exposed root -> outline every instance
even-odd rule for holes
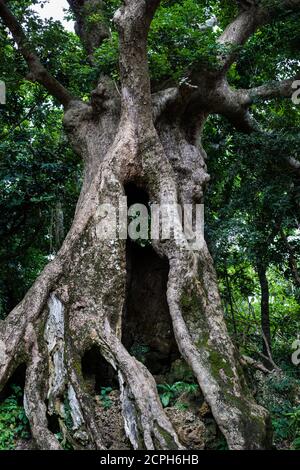
[[[38,446],[40,449],[58,450],[62,448],[53,433],[48,429],[47,408],[45,404],[45,382],[46,374],[44,357],[39,353],[36,337],[31,352],[31,360],[27,366],[25,387],[24,394],[24,404],[25,412],[29,421],[32,435]],[[34,330],[31,335],[35,336]]]
[[[69,378],[70,381],[68,389],[68,397],[73,425],[73,431],[75,431],[74,437],[81,440],[82,444],[87,444],[90,440],[92,443],[94,448],[101,450],[106,449],[101,436],[101,431],[97,423],[95,411],[95,405],[92,398],[84,389],[82,376],[80,376],[76,371],[74,362],[71,358],[68,362]],[[68,357],[72,358],[72,354]]]
[[[193,371],[208,404],[209,404],[216,421],[227,440],[230,449],[263,449],[269,447],[271,438],[268,412],[256,404],[247,386],[233,345],[227,332],[221,310],[216,283],[210,279],[209,286],[204,285],[213,273],[204,272],[202,278],[197,278],[199,272],[193,279],[186,273],[191,273],[190,262],[188,266],[181,253],[170,261],[170,272],[168,290],[168,299],[175,335],[180,352]],[[209,300],[210,296],[214,298]]]
[[[248,356],[244,355],[242,356],[241,357],[241,362],[244,366],[253,368],[258,370],[262,372],[267,375],[271,373],[272,371],[268,369],[260,362],[255,360]]]
[[[112,332],[107,322],[101,334],[99,334],[99,346],[106,356],[107,360],[118,370],[118,375],[120,384],[122,405],[125,423],[125,431],[134,449],[146,448],[150,450],[157,449],[184,449],[180,443],[177,435],[170,421],[163,410],[157,391],[156,382],[146,367],[129,354],[115,334]]]

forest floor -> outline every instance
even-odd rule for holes
[[[166,413],[170,419],[182,443],[187,449],[202,450],[227,450],[227,444],[215,421],[209,408],[196,384],[192,383],[190,373],[182,360],[177,359],[166,374],[154,376],[158,384],[158,391]],[[247,369],[246,373],[251,389],[258,403],[266,407],[271,415],[274,433],[273,448],[279,450],[287,450],[297,448],[298,431],[300,419],[299,407],[300,403],[300,381],[283,372],[275,370],[269,374]],[[105,446],[109,450],[130,450],[131,446],[125,434],[119,390],[113,387],[101,387],[94,396],[96,407],[97,418]],[[35,448],[28,432],[16,440],[14,448],[19,449],[30,449]],[[96,384],[95,377],[90,378],[90,383]],[[67,444],[66,449],[72,448]]]

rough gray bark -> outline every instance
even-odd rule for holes
[[[122,316],[126,299],[126,243],[122,240],[102,240],[99,231],[102,214],[98,207],[105,202],[117,206],[127,183],[133,182],[147,191],[151,203],[201,203],[209,177],[206,166],[206,154],[201,145],[201,131],[208,115],[212,113],[223,113],[234,122],[245,123],[251,100],[249,91],[230,89],[226,80],[226,70],[232,58],[231,54],[224,58],[222,71],[191,76],[191,83],[151,95],[147,58],[147,37],[152,18],[159,4],[159,0],[125,0],[114,18],[119,33],[120,49],[121,97],[110,81],[102,77],[88,104],[75,99],[40,68],[35,55],[28,51],[22,29],[7,8],[4,1],[0,0],[0,15],[20,46],[20,50],[35,76],[65,107],[64,125],[73,148],[85,160],[84,180],[72,227],[55,259],[46,267],[22,301],[0,325],[0,386],[4,385],[20,363],[27,366],[24,403],[34,437],[39,447],[45,449],[56,449],[61,446],[48,428],[47,413],[57,416],[63,431],[66,418],[64,403],[68,399],[73,425],[71,440],[77,448],[105,448],[95,416],[94,403],[85,385],[80,360],[93,345],[117,372],[121,392],[125,430],[133,448],[162,449],[182,448],[173,426],[162,408],[154,379],[148,369],[128,352],[122,343]],[[183,239],[153,242],[155,251],[169,260],[167,299],[175,337],[180,353],[192,369],[213,414],[231,449],[264,449],[269,447],[271,437],[268,413],[255,403],[246,385],[239,358],[226,329],[213,262],[205,242],[199,252],[188,250],[189,240]],[[234,44],[242,44],[258,25],[268,20],[264,12],[252,5],[250,14],[247,8],[227,30],[221,40]],[[100,27],[84,40],[89,53],[106,36],[105,28]],[[84,19],[80,7],[87,2],[69,1],[77,16],[78,35],[85,36]],[[260,95],[270,96],[270,91],[259,90]],[[300,2],[285,2],[291,8]],[[99,8],[103,2],[92,2]]]

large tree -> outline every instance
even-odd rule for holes
[[[8,34],[7,41],[14,45],[27,64],[29,72],[26,78],[43,86],[64,108],[64,127],[73,148],[84,162],[84,177],[73,223],[57,256],[43,271],[25,297],[0,325],[0,383],[2,388],[20,364],[26,364],[24,404],[34,438],[41,449],[60,449],[60,444],[49,428],[47,414],[57,415],[62,423],[66,415],[62,407],[67,393],[76,432],[73,437],[82,447],[103,449],[104,445],[95,416],[94,404],[84,383],[81,362],[86,351],[96,348],[118,373],[125,430],[133,448],[162,449],[182,448],[172,424],[161,406],[153,376],[145,366],[130,354],[122,342],[123,318],[127,300],[126,251],[130,250],[124,239],[103,240],[99,232],[102,215],[100,204],[108,203],[117,207],[119,199],[130,185],[147,194],[150,203],[196,204],[202,202],[209,178],[206,165],[206,154],[201,144],[201,136],[204,125],[211,114],[225,115],[240,131],[251,132],[258,125],[251,120],[249,110],[255,101],[291,96],[294,91],[292,85],[296,76],[247,89],[236,89],[228,84],[228,75],[244,45],[259,29],[293,15],[300,5],[299,0],[219,2],[226,10],[237,7],[236,17],[214,35],[215,47],[210,49],[215,60],[200,60],[195,53],[195,63],[185,64],[184,79],[150,80],[148,61],[148,42],[154,15],[184,2],[149,0],[124,0],[120,7],[117,1],[89,0],[68,0],[76,22],[76,31],[83,44],[90,67],[97,69],[96,52],[111,34],[109,18],[114,6],[113,23],[119,43],[118,83],[106,73],[98,77],[97,86],[90,93],[90,101],[78,99],[66,86],[67,80],[58,80],[59,73],[54,76],[46,66],[47,60],[39,56],[28,37],[31,27],[13,2],[0,0],[0,16]],[[236,351],[226,329],[213,262],[205,242],[200,251],[190,251],[188,239],[176,240],[152,241],[156,254],[168,261],[167,303],[178,350],[193,372],[218,425],[231,449],[264,449],[270,446],[271,435],[268,413],[255,403],[247,387]],[[215,22],[213,18],[194,26],[205,40]],[[300,166],[295,159],[287,158],[285,163],[292,168]],[[207,10],[208,1],[194,2],[198,9]]]

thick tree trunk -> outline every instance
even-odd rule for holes
[[[197,127],[187,122],[187,116],[163,114],[154,122],[146,53],[147,33],[157,2],[128,2],[114,15],[120,36],[121,100],[111,85],[103,81],[94,92],[91,106],[72,101],[65,115],[65,127],[73,146],[85,161],[84,181],[72,227],[55,259],[47,266],[23,300],[0,326],[0,385],[4,385],[20,363],[27,366],[24,402],[34,438],[41,449],[56,449],[61,446],[48,428],[47,415],[56,415],[62,424],[67,419],[64,404],[68,400],[73,423],[72,438],[80,448],[104,449],[102,433],[95,418],[94,404],[85,386],[81,363],[84,353],[94,346],[115,370],[119,379],[125,430],[133,448],[162,449],[182,448],[173,426],[162,408],[153,377],[147,368],[129,353],[122,343],[122,320],[126,302],[126,242],[118,239],[102,240],[101,231],[103,214],[100,205],[109,203],[116,207],[127,183],[133,183],[148,192],[150,203],[201,203],[208,178],[205,162],[205,152],[196,141],[206,116],[199,113]],[[181,240],[153,241],[154,250],[169,261],[167,300],[175,338],[181,355],[192,369],[213,414],[231,449],[262,449],[270,446],[269,418],[267,412],[255,403],[246,385],[238,357],[225,325],[213,262],[204,240],[201,251],[189,250],[189,242],[183,236]]]

